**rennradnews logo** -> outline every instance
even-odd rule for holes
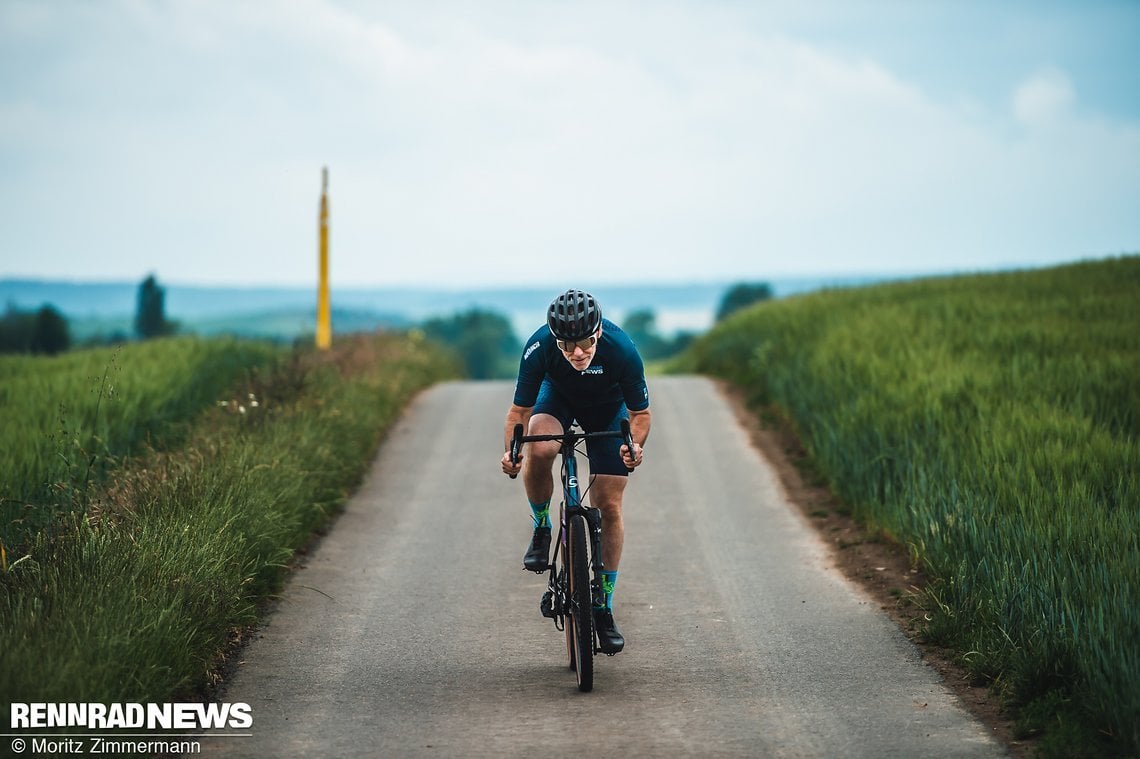
[[[229,729],[250,729],[253,723],[251,707],[245,703],[167,703],[163,704],[147,703],[12,703],[10,710],[10,729],[75,728],[94,730],[131,728],[151,730],[166,729],[191,730]]]

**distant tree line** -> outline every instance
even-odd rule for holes
[[[657,328],[655,312],[651,309],[643,308],[631,312],[625,317],[621,326],[636,344],[643,358],[648,361],[665,359],[684,351],[697,336],[695,333],[683,331],[676,333],[672,338],[661,335]],[[767,282],[739,283],[732,286],[722,296],[715,313],[715,322],[720,322],[737,311],[773,297],[773,290]]]
[[[665,359],[683,351],[696,337],[695,333],[681,331],[671,338],[661,335],[657,328],[655,311],[647,308],[631,311],[622,321],[621,327],[630,337],[636,345],[640,354],[644,360],[649,361]]]
[[[68,349],[72,345],[67,319],[52,305],[46,304],[36,311],[21,311],[13,304],[9,304],[5,313],[0,319],[0,353],[24,353],[54,355]]]
[[[422,323],[421,327],[427,336],[452,348],[458,355],[465,368],[467,377],[474,379],[514,378],[517,374],[522,346],[507,317],[494,311],[475,308],[451,316],[431,318]],[[643,357],[647,360],[666,358],[684,349],[695,336],[684,332],[671,339],[658,334],[655,314],[650,309],[641,309],[630,313],[624,320],[623,328],[636,343]]]
[[[35,311],[23,311],[10,302],[0,321],[0,353],[22,353],[52,355],[68,350],[73,345],[68,321],[64,315],[51,304],[45,304]],[[140,340],[172,334],[177,330],[177,324],[165,318],[165,291],[151,274],[140,284],[134,323],[136,335]],[[117,336],[110,341],[117,343],[122,336]]]
[[[511,378],[517,370],[521,343],[515,334],[507,317],[494,311],[476,308],[453,315],[429,319],[420,326],[428,336],[453,348],[463,362],[468,376],[475,379]],[[73,344],[67,320],[53,305],[46,304],[36,311],[23,311],[10,304],[0,321],[0,353],[55,354],[69,349]],[[665,359],[685,350],[695,337],[695,333],[681,332],[669,337],[659,333],[654,310],[641,307],[627,314],[621,326],[635,342],[644,359],[650,361]],[[178,325],[165,317],[165,290],[151,274],[139,285],[134,323],[137,339],[148,339],[176,333]],[[715,317],[718,322],[740,309],[772,297],[772,288],[766,283],[739,283],[728,289],[719,303]],[[125,336],[119,335],[111,340],[117,342]]]
[[[430,318],[420,325],[428,337],[451,347],[458,355],[465,368],[467,376],[474,379],[512,378],[516,376],[522,346],[507,317],[492,310],[475,308],[449,316]],[[644,360],[651,361],[666,359],[685,350],[696,337],[696,333],[682,331],[670,337],[659,333],[655,311],[649,308],[640,308],[627,313],[620,325],[635,343]],[[762,283],[737,283],[726,291],[717,308],[715,318],[719,322],[732,313],[773,296],[770,285]]]
[[[507,378],[514,376],[521,346],[507,317],[489,310],[475,308],[446,317],[431,318],[423,323],[422,328],[428,337],[451,347],[459,356],[464,365],[467,376],[473,379]]]

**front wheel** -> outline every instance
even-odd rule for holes
[[[570,517],[569,526],[569,555],[567,559],[570,584],[570,609],[568,630],[573,630],[569,636],[571,647],[571,666],[575,669],[579,691],[590,692],[593,684],[594,626],[593,615],[593,602],[589,574],[590,565],[587,550],[588,523],[582,515]]]

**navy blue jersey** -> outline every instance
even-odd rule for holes
[[[514,398],[514,405],[527,408],[534,407],[542,382],[546,379],[569,401],[576,406],[586,407],[622,401],[632,412],[648,409],[649,400],[643,362],[634,344],[627,334],[610,321],[602,319],[602,332],[594,358],[589,367],[582,371],[575,370],[557,346],[555,339],[548,326],[541,327],[528,340],[522,356]]]

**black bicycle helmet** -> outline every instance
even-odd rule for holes
[[[594,297],[588,293],[574,289],[569,289],[554,300],[548,309],[548,326],[557,339],[566,340],[579,340],[594,334],[600,325],[602,317],[600,307]]]

